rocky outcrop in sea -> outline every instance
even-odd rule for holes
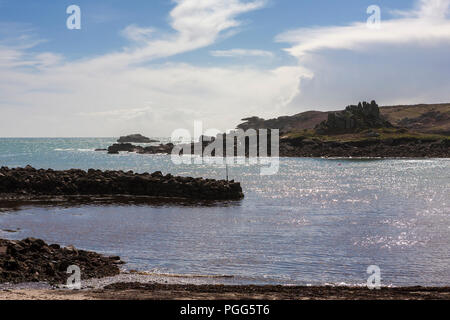
[[[135,152],[141,154],[170,154],[174,146],[172,143],[165,144],[161,144],[157,146],[149,146],[145,147],[134,145],[130,143],[117,143],[109,146],[107,150],[109,154],[119,154],[119,152]],[[98,151],[104,151],[99,149]]]
[[[149,143],[158,142],[157,140],[153,140],[140,134],[130,134],[132,135],[122,136],[117,140],[117,142],[122,143]]]

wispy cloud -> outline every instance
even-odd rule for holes
[[[113,118],[120,120],[132,120],[146,115],[152,112],[152,107],[144,107],[142,108],[132,108],[118,109],[106,111],[83,112],[79,113],[78,115],[85,117]]]
[[[210,51],[210,54],[215,57],[224,57],[228,58],[241,57],[262,57],[271,58],[275,56],[272,52],[263,50],[240,49],[231,49],[229,50],[218,50]]]
[[[414,9],[410,10],[389,10],[390,14],[394,16],[406,18],[412,18],[435,19],[444,19],[449,14],[449,10],[450,6],[449,1],[445,0],[419,0],[416,4]]]
[[[370,48],[369,45],[384,44],[391,44],[414,43],[428,44],[437,43],[450,40],[450,22],[447,18],[450,0],[420,0],[418,4],[418,8],[404,13],[407,18],[395,19],[382,21],[381,25],[381,29],[369,29],[365,23],[360,22],[345,26],[318,27],[310,28],[303,28],[289,31],[281,34],[276,37],[276,41],[281,42],[286,42],[294,45],[290,48],[286,49],[287,52],[296,57],[301,57],[307,54],[326,49],[364,50]]]
[[[156,31],[154,28],[145,28],[139,27],[133,24],[128,26],[123,30],[121,32],[122,35],[129,40],[135,42],[139,42],[145,44],[147,44],[151,39],[154,35]]]
[[[153,30],[150,28],[145,28],[133,25],[128,27],[124,32],[129,39],[135,40],[135,46],[119,52],[100,57],[100,60],[93,60],[92,62],[97,65],[102,63],[111,64],[126,64],[143,62],[160,58],[167,57],[194,50],[208,46],[214,43],[223,32],[228,31],[241,25],[240,21],[235,18],[241,14],[263,8],[266,4],[266,0],[256,0],[244,2],[240,0],[175,0],[176,6],[170,13],[170,22],[173,32],[157,37],[149,37]]]
[[[450,11],[450,0],[420,0],[417,5],[418,9],[412,12],[416,14],[416,16],[420,18],[435,19],[445,19],[449,15]]]
[[[12,69],[22,67],[29,67],[39,69],[46,68],[60,64],[64,58],[61,55],[49,52],[39,53],[30,53],[26,50],[34,47],[43,42],[43,41],[34,39],[33,37],[23,36],[13,41],[0,41],[0,69]]]

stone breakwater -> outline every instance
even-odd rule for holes
[[[131,171],[104,171],[91,169],[87,171],[76,169],[62,171],[39,169],[28,166],[24,168],[14,168],[0,167],[0,201],[4,197],[10,198],[10,194],[24,196],[73,196],[82,195],[95,196],[128,195],[170,198],[180,198],[202,200],[236,200],[244,197],[240,183],[232,181],[173,176],[170,174],[164,175],[160,172],[138,174]]]
[[[79,266],[81,273],[81,279],[96,278],[114,276],[120,273],[119,265],[123,263],[118,256],[110,257],[106,257],[94,252],[78,250],[72,246],[62,247],[57,244],[48,244],[40,239],[29,238],[22,240],[10,240],[0,239],[0,283],[8,282],[12,283],[33,282],[42,281],[57,284],[65,284],[70,274],[67,273],[67,268],[72,265]]]

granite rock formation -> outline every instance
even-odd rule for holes
[[[390,123],[381,116],[379,108],[375,101],[371,101],[371,103],[364,102],[354,105],[347,106],[345,110],[340,112],[332,112],[328,114],[328,119],[319,124],[316,128],[316,132],[320,134],[331,134],[350,133],[372,128],[393,127]]]

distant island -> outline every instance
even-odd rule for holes
[[[140,134],[129,134],[131,135],[121,136],[117,141],[117,142],[122,143],[149,143],[158,142],[160,141],[154,140],[153,140]]]

